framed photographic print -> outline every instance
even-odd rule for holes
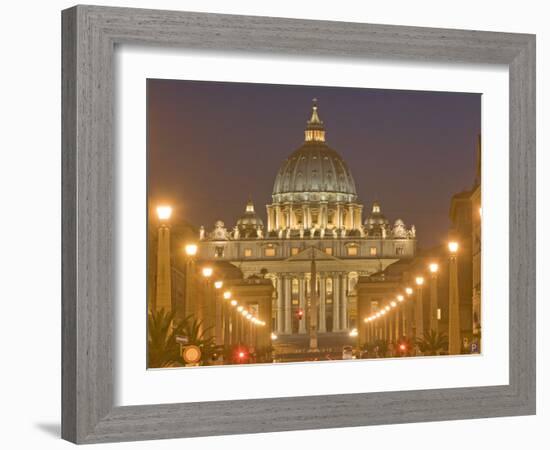
[[[529,35],[85,6],[77,6],[63,12],[63,438],[79,443],[200,436],[531,414],[535,411],[535,37]]]

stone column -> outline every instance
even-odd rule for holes
[[[400,308],[399,306],[395,308],[394,309],[394,318],[395,324],[394,322],[395,327],[394,332],[394,341],[396,342],[399,340],[401,336],[400,331]]]
[[[320,296],[319,317],[319,332],[326,332],[326,276],[322,273],[319,278],[320,285],[319,290],[320,288]]]
[[[348,210],[348,215],[349,217],[348,221],[349,229],[351,230],[355,229],[354,216],[354,210],[353,205],[349,205]]]
[[[460,354],[461,352],[460,319],[458,281],[457,258],[456,254],[451,254],[449,265],[449,354],[452,355]]]
[[[438,304],[437,282],[438,283],[437,277],[437,273],[432,273],[430,284],[430,322],[429,326],[431,331],[438,332],[438,318],[437,316]]]
[[[360,205],[356,205],[355,210],[355,228],[359,229],[361,227],[362,221],[362,208]]]
[[[320,222],[321,228],[326,228],[328,223],[328,204],[325,202],[321,202],[320,207]]]
[[[339,203],[336,205],[335,220],[335,225],[338,229],[342,227],[341,212],[341,206]]]
[[[298,280],[299,284],[299,307],[303,313],[301,320],[299,320],[299,334],[305,334],[306,330],[306,323],[307,317],[306,308],[305,285],[305,278],[302,274]]]
[[[289,204],[288,211],[289,221],[288,226],[292,229],[293,229],[295,225],[293,209],[292,204]]]
[[[276,205],[275,208],[275,229],[278,230],[281,228],[281,210],[279,205]]]
[[[284,331],[284,293],[283,278],[281,274],[277,274],[277,299],[276,322],[276,329],[278,334],[282,334]]]
[[[156,292],[155,303],[155,307],[157,311],[163,309],[165,313],[169,313],[172,309],[171,298],[171,272],[170,249],[170,232],[169,228],[166,224],[162,224],[159,228],[158,233],[157,256]]]
[[[422,285],[417,286],[417,291],[416,295],[415,308],[416,339],[422,339],[424,335],[423,307],[423,290]]]
[[[214,291],[215,311],[215,340],[217,345],[223,345],[223,311],[224,301],[222,297],[221,293],[219,289]]]
[[[292,276],[288,275],[284,277],[284,300],[285,298],[284,307],[284,317],[285,315],[284,324],[284,334],[292,334],[292,323],[291,319],[292,303],[292,297],[291,284]]]
[[[234,345],[239,343],[238,317],[238,313],[235,307],[234,307],[229,310],[231,329],[231,344]]]
[[[348,302],[347,291],[349,279],[347,274],[341,274],[341,294],[340,298],[341,304],[341,312],[340,325],[342,330],[348,330]]]
[[[414,306],[414,302],[409,299],[406,306],[407,306],[406,311],[406,330],[407,336],[409,339],[413,339],[413,328]]]
[[[268,232],[272,230],[273,228],[272,210],[272,206],[271,205],[267,205],[266,207],[267,219],[267,230]]]
[[[182,318],[192,315],[196,318],[196,304],[195,306],[196,295],[194,291],[195,271],[195,262],[192,257],[188,257],[186,261],[185,282],[185,306]]]
[[[333,332],[340,330],[340,278],[338,274],[333,276],[333,306]]]

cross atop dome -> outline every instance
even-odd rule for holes
[[[323,122],[319,117],[318,112],[317,102],[317,98],[313,98],[312,102],[313,102],[311,118],[307,122],[307,126],[305,132],[305,142],[325,142],[325,130]]]

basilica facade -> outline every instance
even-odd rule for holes
[[[219,219],[211,230],[201,226],[198,258],[202,261],[226,261],[239,268],[246,278],[263,277],[271,280],[274,287],[272,307],[272,329],[279,335],[306,334],[312,314],[316,314],[316,325],[320,333],[343,332],[357,326],[355,286],[359,277],[383,271],[387,266],[403,258],[413,258],[416,250],[416,232],[414,226],[407,228],[400,218],[391,223],[384,215],[378,201],[372,204],[363,222],[364,207],[357,195],[355,181],[349,168],[338,152],[326,145],[325,128],[314,102],[310,119],[307,123],[303,144],[284,161],[275,177],[271,201],[266,207],[264,221],[251,199],[246,204],[244,213],[233,227],[228,227]],[[315,282],[311,283],[311,269],[313,259],[316,265]],[[313,296],[317,305],[315,313],[310,307]]]

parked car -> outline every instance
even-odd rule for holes
[[[343,347],[342,358],[344,360],[349,360],[353,359],[353,347],[348,345]]]

